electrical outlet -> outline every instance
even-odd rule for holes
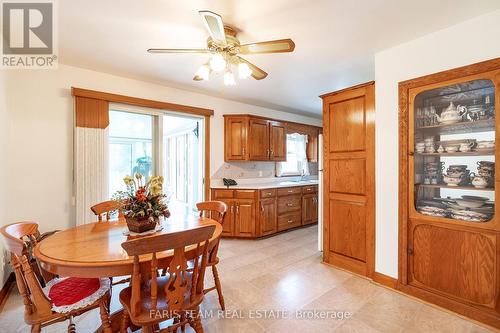
[[[261,169],[258,173],[258,176],[261,177],[263,176],[263,173]]]

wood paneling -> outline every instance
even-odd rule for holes
[[[346,100],[341,100],[330,105],[329,122],[329,135],[331,139],[330,144],[330,152],[357,151],[364,150],[366,137],[365,134],[365,96],[355,98]]]
[[[418,224],[410,230],[409,240],[410,248],[412,253],[410,259],[410,283],[421,284],[438,292],[444,293],[450,296],[459,298],[465,301],[483,305],[494,308],[497,300],[496,267],[498,267],[496,238],[494,234],[480,233],[457,230],[424,224]]]
[[[324,195],[324,226],[323,239],[324,249],[323,254],[325,262],[371,277],[374,271],[375,222],[374,213],[375,207],[374,128],[374,81],[369,83],[329,94],[323,95],[324,143],[324,192],[319,195]]]
[[[260,219],[261,235],[266,236],[275,233],[277,230],[277,213],[276,198],[270,198],[266,199],[262,199],[260,202],[261,207],[260,208]]]
[[[269,125],[267,120],[255,119],[250,119],[249,124],[249,136],[251,143],[248,147],[250,160],[269,160],[270,153],[269,146]]]
[[[244,160],[248,159],[247,154],[247,134],[248,122],[247,118],[241,117],[225,118],[225,160]]]
[[[270,159],[276,161],[286,161],[286,129],[284,124],[277,122],[270,122],[270,128],[269,126],[270,136]]]
[[[75,125],[78,127],[95,128],[99,128],[103,129],[109,127],[109,104],[107,101],[90,98],[82,97],[75,97]]]
[[[332,176],[330,184],[330,191],[333,192],[364,195],[366,188],[365,184],[366,174],[366,168],[365,159],[333,159],[330,164],[330,173]]]

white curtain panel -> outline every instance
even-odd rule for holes
[[[80,225],[97,221],[97,219],[90,209],[90,207],[97,203],[108,200],[108,129],[77,127],[75,129],[75,187],[76,209],[76,224]]]

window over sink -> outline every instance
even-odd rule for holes
[[[287,153],[285,162],[276,162],[276,177],[310,175],[307,157],[307,147],[308,137],[309,136],[297,133],[287,134],[286,137]]]

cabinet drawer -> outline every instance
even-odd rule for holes
[[[272,198],[276,196],[276,189],[266,189],[264,190],[260,190],[260,197],[263,198]]]
[[[233,198],[234,196],[234,192],[233,190],[219,189],[213,189],[212,192],[212,200],[222,199],[227,198]]]
[[[317,192],[318,188],[318,186],[316,185],[309,185],[311,186],[306,186],[302,187],[302,193],[305,194],[309,193],[313,193]]]
[[[291,212],[300,211],[301,207],[301,196],[297,195],[293,195],[295,196],[290,196],[282,197],[278,199],[278,214],[288,213]]]
[[[302,192],[302,191],[301,187],[297,186],[298,187],[280,188],[277,191],[278,196],[284,196],[296,194],[301,194]]]
[[[301,215],[298,211],[297,213],[292,213],[283,215],[278,217],[278,231],[280,231],[300,226],[301,224]]]
[[[246,199],[254,199],[256,191],[254,190],[236,190],[235,193],[235,198]]]

